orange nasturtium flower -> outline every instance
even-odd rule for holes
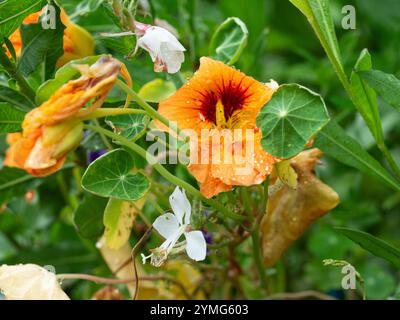
[[[119,73],[123,76],[128,85],[131,86],[131,80],[125,66],[117,60],[109,56],[104,56],[91,66],[82,65],[76,66],[83,75],[79,78],[68,82],[60,88],[44,103],[27,114],[22,124],[23,132],[9,135],[7,140],[11,147],[7,150],[4,165],[12,167],[17,167],[25,170],[35,176],[48,176],[61,168],[69,152],[78,147],[83,135],[83,127],[82,118],[88,115],[102,105],[107,95],[116,83]]]
[[[221,192],[228,191],[234,186],[248,186],[262,183],[273,170],[273,165],[277,160],[261,148],[261,132],[256,126],[256,118],[260,110],[271,98],[276,88],[259,82],[235,69],[209,58],[203,57],[199,69],[191,79],[170,98],[160,103],[158,111],[170,121],[175,121],[179,129],[193,129],[201,140],[203,129],[210,130],[211,136],[222,132],[238,130],[249,130],[252,134],[250,138],[245,134],[240,137],[232,136],[229,152],[235,152],[236,148],[246,153],[247,144],[253,144],[253,153],[245,157],[246,163],[252,163],[251,170],[244,174],[237,170],[244,166],[243,162],[239,163],[234,160],[229,163],[212,161],[214,156],[225,152],[223,144],[210,138],[203,145],[199,140],[197,150],[192,148],[191,152],[198,152],[201,159],[201,153],[209,155],[210,159],[209,163],[205,163],[200,160],[196,163],[190,162],[188,169],[200,184],[201,191],[205,197],[209,198]]]
[[[59,67],[70,61],[86,57],[94,54],[94,46],[95,46],[93,37],[84,29],[71,21],[63,10],[61,10],[61,21],[65,26],[63,40],[63,44],[64,54],[58,59],[57,66]],[[22,47],[22,42],[20,30],[18,29],[8,38],[13,45],[18,58],[21,55]],[[24,19],[23,24],[37,24],[42,11],[39,11],[30,15]]]

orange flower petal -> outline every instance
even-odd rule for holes
[[[268,102],[274,93],[275,89],[259,82],[234,69],[220,62],[207,58],[201,58],[201,64],[199,69],[190,80],[171,97],[160,103],[158,111],[170,121],[175,121],[180,129],[192,129],[196,131],[199,137],[198,145],[191,145],[191,152],[197,155],[199,161],[202,155],[209,161],[203,162],[191,163],[188,168],[201,185],[201,191],[206,197],[210,197],[239,185],[247,186],[262,183],[271,172],[276,159],[264,151],[261,146],[261,135],[256,125],[256,118],[260,109]],[[210,136],[205,138],[200,134],[203,129],[210,130]],[[235,129],[243,133],[241,137],[235,137]],[[250,137],[245,137],[245,128],[251,133]],[[205,145],[201,145],[201,139],[206,139]],[[227,131],[228,136],[224,138],[222,133]],[[235,152],[239,154],[239,158],[235,157]],[[230,156],[228,160],[224,156]],[[250,150],[250,154],[246,153]]]
[[[215,124],[215,107],[219,99],[226,108],[225,117],[232,117],[231,124],[231,128],[255,127],[255,120],[259,110],[271,97],[274,91],[265,85],[226,65],[221,62],[213,60],[209,58],[203,57],[200,61],[200,68],[188,82],[184,85],[170,98],[160,103],[158,111],[168,119],[177,122],[180,129],[184,129],[188,128],[198,130],[204,128],[212,128]]]

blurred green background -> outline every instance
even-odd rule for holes
[[[250,32],[249,43],[235,67],[261,81],[275,80],[279,83],[299,83],[321,93],[327,103],[332,118],[336,118],[349,134],[358,140],[371,154],[384,163],[365,124],[345,94],[315,35],[303,15],[287,0],[249,0],[243,1],[221,0],[151,0],[152,8],[157,18],[165,20],[177,29],[182,43],[188,50],[185,63],[182,69],[188,77],[198,66],[199,57],[207,55],[210,38],[218,25],[230,16],[240,17],[246,24]],[[285,284],[281,289],[288,292],[313,289],[343,298],[345,294],[340,288],[342,276],[340,269],[324,267],[321,261],[326,258],[346,260],[355,266],[365,279],[368,298],[374,299],[393,298],[400,292],[399,273],[386,262],[369,254],[333,230],[332,226],[344,226],[366,231],[400,247],[400,196],[379,182],[329,158],[325,157],[317,170],[324,182],[331,186],[340,194],[341,204],[329,214],[315,223],[285,254],[281,266],[284,270]],[[73,227],[65,194],[70,186],[60,193],[59,177],[66,173],[62,172],[31,186],[39,191],[31,202],[16,198],[9,204],[5,212],[11,214],[0,214],[0,263],[34,262],[43,265],[54,265],[58,273],[70,272],[91,273],[108,276],[109,273],[93,243],[79,237]],[[400,76],[400,0],[334,0],[331,4],[344,64],[349,75],[363,47],[369,49],[376,69]],[[61,4],[73,19],[92,33],[109,32],[116,28],[100,6],[95,12],[90,12],[91,1],[61,0]],[[400,119],[399,114],[380,100],[379,103],[387,144],[400,163]],[[141,54],[133,61],[128,63],[136,88],[153,79],[152,64],[146,54]],[[99,286],[91,283],[80,282],[71,284],[67,292],[75,299],[89,298]],[[349,4],[356,6],[357,30],[345,30],[341,29],[342,7]],[[0,137],[0,154],[4,154],[5,146],[4,137]],[[97,52],[107,52],[106,48],[98,41]]]

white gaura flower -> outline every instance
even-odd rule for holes
[[[166,260],[170,253],[178,253],[186,249],[188,257],[196,261],[203,261],[206,257],[206,242],[203,233],[200,231],[192,231],[190,225],[191,209],[191,205],[186,196],[185,192],[181,190],[177,187],[169,198],[169,200],[173,213],[167,213],[158,217],[153,224],[154,229],[163,237],[166,239],[158,248],[151,250],[152,254],[146,257],[142,254],[143,263],[145,263],[147,259],[151,259],[151,264],[157,267],[161,266]],[[187,241],[178,242],[183,234]]]
[[[174,35],[170,32],[162,27],[146,25],[141,23],[135,22],[136,33],[139,37],[137,43],[137,45],[145,50],[149,53],[154,64],[154,72],[162,72],[175,73],[179,71],[184,60],[184,52],[186,50]]]
[[[18,265],[4,265],[0,266],[0,290],[5,297],[6,300],[69,300],[69,298],[60,287],[55,274],[37,265],[31,264],[22,264]]]

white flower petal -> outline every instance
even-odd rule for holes
[[[177,218],[180,225],[184,224],[183,223],[183,217],[184,219],[184,223],[185,225],[190,224],[191,209],[191,205],[189,201],[186,196],[185,191],[181,191],[179,187],[176,187],[174,191],[169,198],[169,201],[172,209]]]
[[[174,233],[163,242],[159,248],[163,249],[167,251],[167,253],[168,255],[184,232],[184,228],[180,227],[182,228],[177,229]]]
[[[39,266],[32,264],[23,264],[11,266],[5,265],[0,266],[0,288],[4,294],[7,300],[69,300],[68,297],[61,288],[57,280],[56,275]]]
[[[184,60],[184,53],[185,49],[173,34],[166,30],[160,27],[152,26],[147,29],[142,37],[139,38],[137,42],[138,46],[149,52],[153,62],[155,63],[155,71],[159,72],[162,71],[167,71],[170,73],[176,73],[180,68]]]
[[[166,239],[170,237],[175,234],[175,232],[180,228],[177,218],[174,214],[170,213],[167,213],[160,216],[154,221],[153,226],[156,231],[163,237]]]
[[[266,86],[273,90],[277,90],[279,87],[279,85],[275,80],[271,79],[269,83],[266,83]]]
[[[206,242],[203,233],[200,231],[193,231],[185,233],[185,235],[187,243],[186,249],[188,256],[192,259],[196,261],[201,261],[205,259],[206,258],[207,248]]]
[[[167,72],[172,74],[178,72],[180,69],[181,65],[184,61],[184,52],[173,49],[171,43],[166,42],[162,42],[160,46],[160,57],[161,61],[164,61],[167,67]]]

